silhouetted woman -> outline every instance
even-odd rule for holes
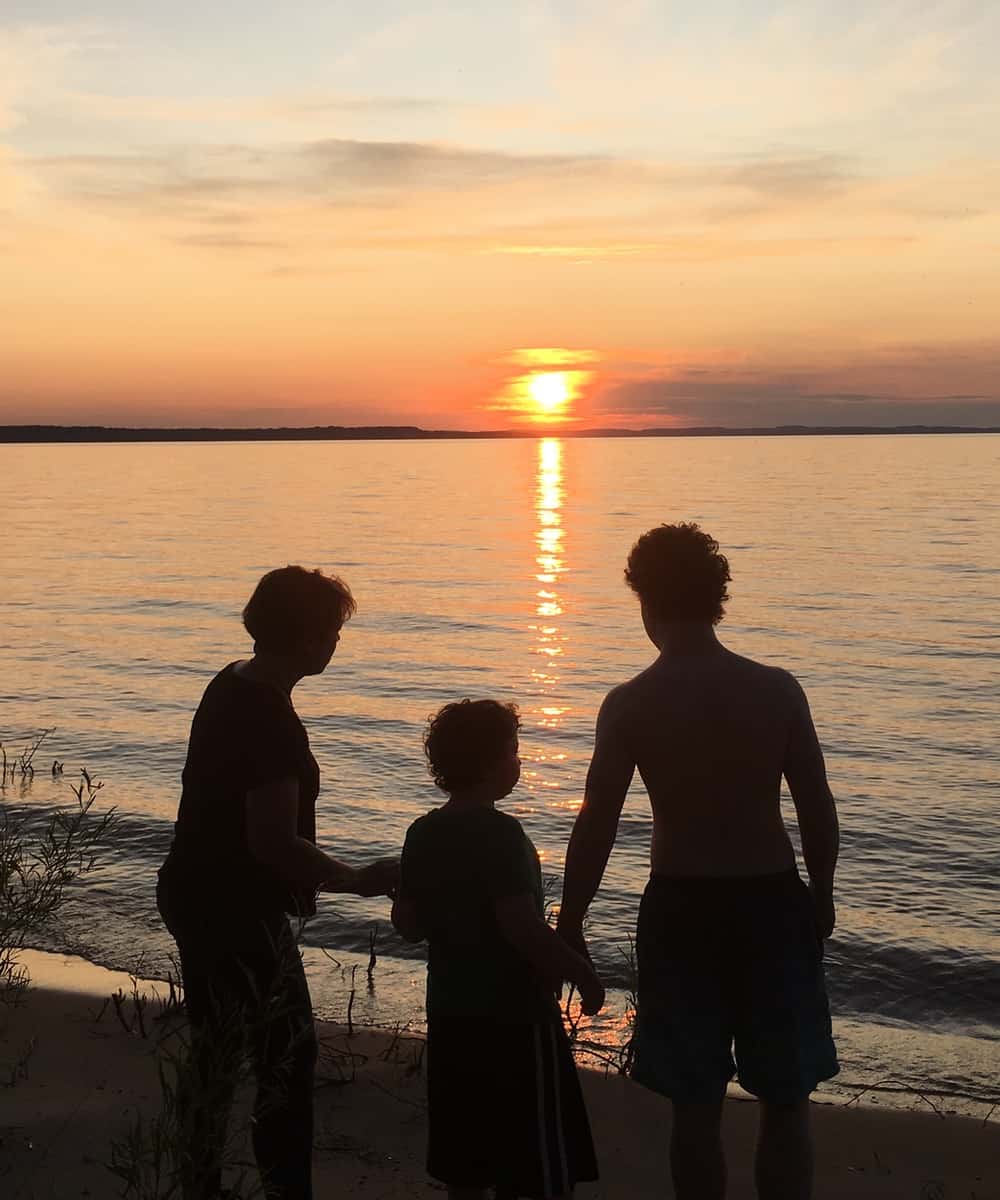
[[[398,863],[386,859],[356,870],[328,856],[315,845],[315,809],[320,775],[305,730],[291,703],[291,690],[303,677],[324,672],[356,603],[346,585],[337,578],[290,565],[263,576],[243,612],[243,623],[254,640],[253,658],[228,665],[209,684],[193,720],[173,844],[159,875],[157,894],[159,909],[178,946],[192,1039],[190,1063],[178,1086],[184,1200],[207,1200],[220,1195],[227,1117],[242,1054],[249,1049],[258,1083],[253,1129],[253,1148],[269,1200],[311,1199],[312,1095],[316,1047],[309,992],[289,916],[311,915],[317,890],[372,896],[388,893],[396,885]]]

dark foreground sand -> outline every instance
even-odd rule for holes
[[[136,1110],[155,1115],[160,1105],[154,1047],[165,1025],[155,1020],[156,1002],[146,1008],[148,1038],[125,1032],[110,1003],[97,1020],[104,1001],[119,986],[130,989],[128,978],[81,961],[32,952],[25,956],[34,981],[25,1004],[0,1018],[6,1026],[0,1033],[0,1196],[5,1200],[39,1200],[120,1196],[120,1184],[107,1169],[112,1139],[120,1137]],[[419,1041],[364,1029],[349,1039],[341,1026],[323,1024],[320,1032],[325,1048],[317,1093],[316,1192],[318,1200],[352,1196],[382,1200],[443,1196],[443,1189],[427,1179],[423,1169],[424,1111]],[[815,1105],[818,1200],[1000,1200],[1000,1123],[852,1106]],[[669,1105],[625,1080],[587,1071],[584,1082],[603,1173],[602,1183],[579,1188],[578,1200],[672,1196],[666,1175]],[[734,1101],[727,1106],[725,1134],[731,1169],[731,1198],[753,1197],[749,1164],[757,1113],[755,1104]],[[245,1121],[245,1103],[235,1119]]]

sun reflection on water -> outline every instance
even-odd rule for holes
[[[564,453],[565,444],[560,438],[545,438],[538,441],[533,513],[534,529],[533,593],[531,597],[529,693],[531,698],[524,706],[525,724],[540,732],[540,739],[529,738],[522,742],[523,771],[528,790],[549,809],[577,811],[581,800],[563,789],[568,754],[559,749],[551,735],[562,729],[571,710],[566,698],[566,655],[570,645],[563,620],[566,603],[565,578],[569,570],[563,512],[567,493]]]
[[[563,463],[563,444],[559,439],[547,438],[538,442],[535,503],[536,526],[535,539],[535,580],[538,586],[535,595],[535,622],[531,626],[534,636],[533,653],[537,659],[530,674],[539,702],[533,713],[538,725],[549,728],[559,727],[567,708],[557,702],[556,690],[561,678],[560,661],[566,642],[559,620],[563,613],[563,600],[560,585],[566,571],[565,538],[562,516],[565,494]]]

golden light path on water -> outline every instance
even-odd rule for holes
[[[562,582],[569,569],[563,511],[566,495],[563,442],[557,438],[542,438],[538,444],[535,495],[535,583],[532,655],[536,658],[530,673],[535,704],[529,714],[535,727],[551,731],[561,727],[569,710],[563,686],[568,640],[563,622],[565,595]],[[564,1001],[575,1025],[578,1044],[586,1047],[591,1060],[619,1065],[619,1047],[627,1046],[631,1031],[633,1009],[613,1003],[600,1019],[586,1018],[579,1009],[579,1000],[570,990]],[[559,796],[561,785],[551,767],[564,763],[567,754],[534,746],[524,752],[526,781],[546,807],[574,812],[580,807],[582,796],[576,793]],[[561,855],[552,858],[545,848],[539,848],[539,858],[550,879],[561,875]]]
[[[567,639],[562,620],[565,602],[562,581],[568,569],[563,511],[565,499],[564,448],[560,438],[545,438],[538,442],[535,492],[534,575],[533,620],[529,627],[533,634],[531,678],[533,703],[528,716],[531,724],[538,728],[554,730],[560,727],[568,710],[561,687]],[[547,766],[564,762],[567,756],[560,751],[540,749],[536,745],[528,750],[524,758],[532,764],[525,771],[526,781],[536,793],[557,792],[561,785]],[[577,807],[578,797],[564,802],[553,797],[546,802],[560,806]]]

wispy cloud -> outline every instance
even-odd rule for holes
[[[446,145],[328,138],[289,146],[193,145],[153,153],[50,155],[25,159],[25,163],[45,172],[58,184],[87,197],[99,194],[103,187],[112,193],[141,195],[245,191],[249,195],[283,190],[304,195],[322,195],[338,186],[358,190],[444,190],[543,177],[565,177],[581,170],[592,171],[605,161],[597,156],[510,154]]]
[[[433,117],[456,107],[455,102],[429,97],[378,95],[350,95],[331,92],[287,93],[227,97],[123,96],[67,89],[61,93],[61,99],[79,115],[93,120],[134,125],[141,121],[151,125],[190,125],[194,131],[201,126],[226,123],[254,124],[282,121],[312,123],[340,117],[394,117],[409,115]]]
[[[711,226],[823,204],[869,186],[856,164],[827,155],[735,158],[700,165],[615,159],[609,156],[504,153],[456,145],[323,138],[287,146],[197,145],[133,152],[21,156],[18,165],[64,202],[142,222],[167,219],[211,223],[224,219],[254,221],[263,231],[271,219],[283,224],[289,205],[310,207],[319,221],[341,210],[372,211],[379,220],[350,228],[353,245],[422,248],[448,246],[453,250],[561,258],[630,257],[688,260],[809,253],[824,245],[851,242],[853,234],[770,233],[759,239],[708,233]],[[905,235],[862,235],[866,245],[889,244]],[[202,232],[167,230],[166,236],[195,244]],[[379,219],[388,208],[406,215],[394,224]],[[276,241],[276,234],[257,233],[246,245]]]
[[[192,234],[174,237],[176,244],[202,248],[228,250],[265,249],[271,250],[287,248],[288,242],[259,238],[232,233],[214,233]]]

